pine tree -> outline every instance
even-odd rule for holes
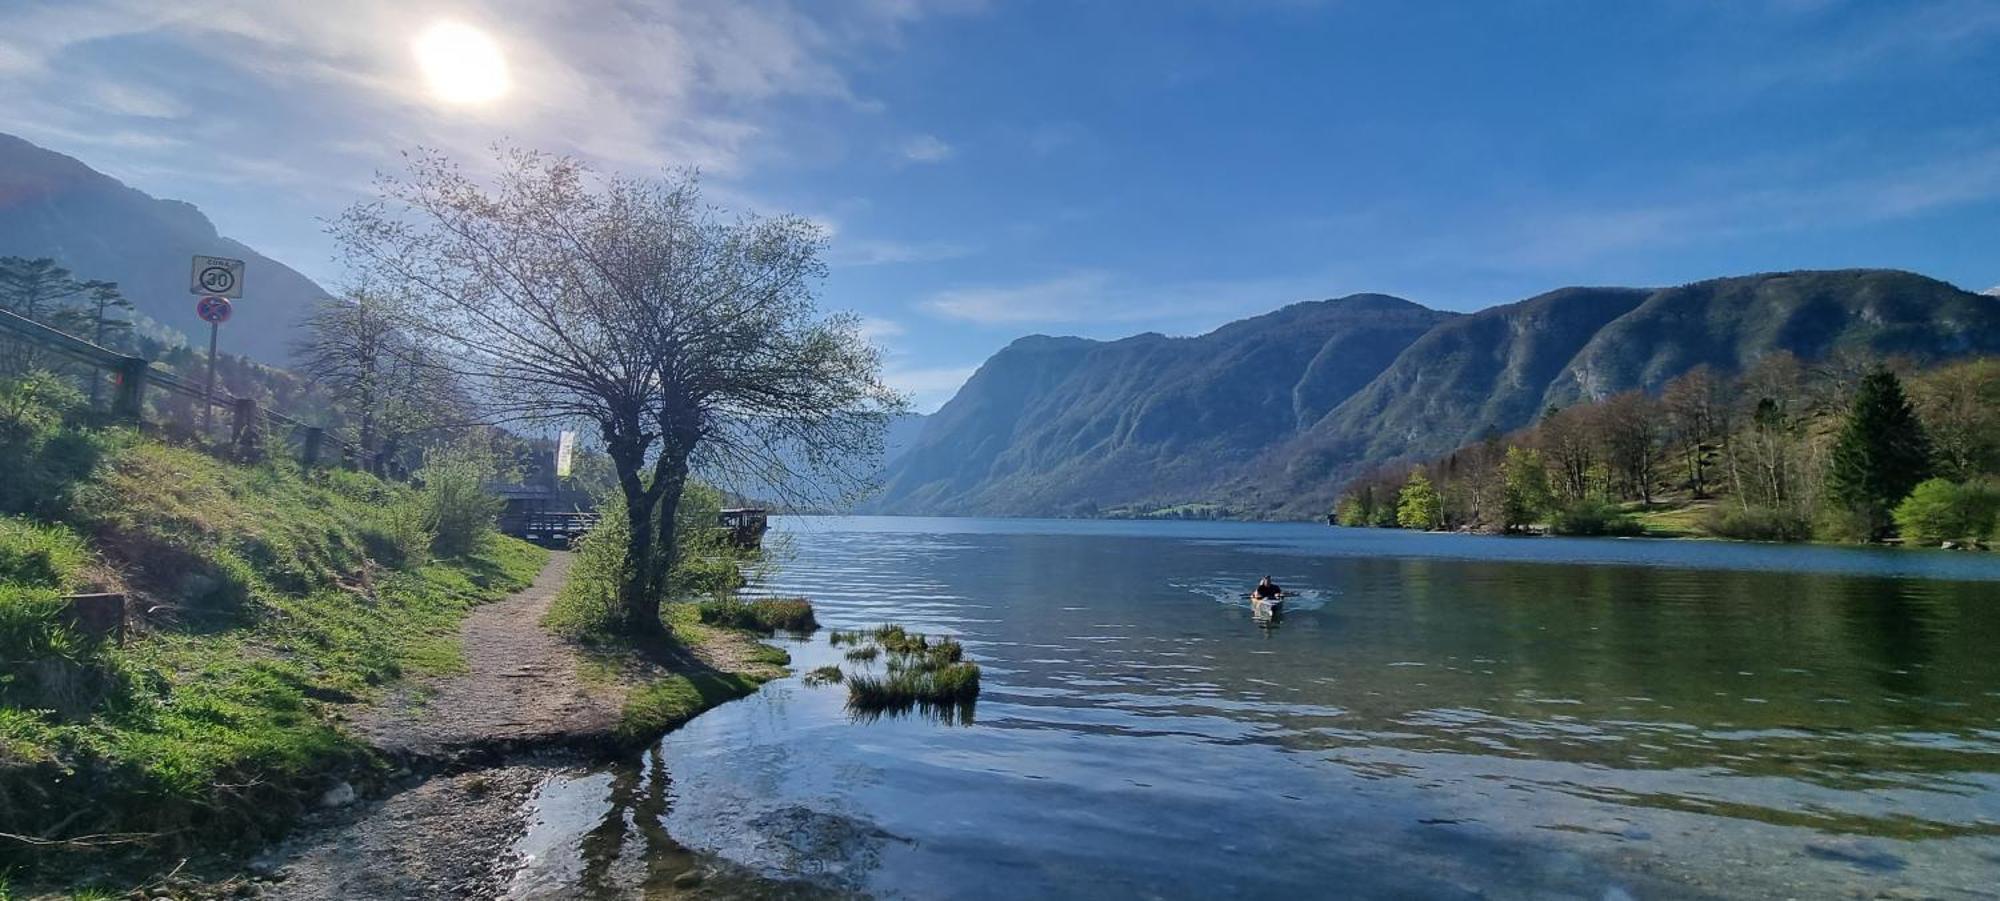
[[[1431,530],[1441,528],[1443,524],[1442,497],[1421,469],[1413,470],[1409,480],[1401,490],[1397,510],[1397,524],[1406,529]]]
[[[1828,478],[1829,496],[1861,517],[1873,538],[1885,537],[1892,525],[1891,511],[1931,474],[1931,446],[1922,424],[1895,374],[1879,366],[1862,380],[1833,450]]]

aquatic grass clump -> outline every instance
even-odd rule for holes
[[[865,664],[886,657],[886,672],[841,674],[838,666],[821,667],[807,677],[811,686],[844,681],[849,690],[848,708],[857,715],[869,718],[918,710],[951,722],[971,722],[972,706],[980,691],[980,670],[977,664],[965,659],[964,645],[950,637],[937,639],[891,624],[859,632],[834,631],[828,641],[835,646],[853,646],[844,655],[847,660]]]
[[[762,598],[746,601],[736,597],[706,599],[697,604],[702,624],[754,631],[767,634],[783,631],[795,633],[809,633],[819,628],[810,602],[802,598]]]

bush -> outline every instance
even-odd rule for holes
[[[488,535],[494,532],[497,519],[505,505],[503,500],[487,491],[485,487],[497,474],[492,458],[482,449],[462,444],[435,449],[426,454],[424,464],[419,474],[423,484],[421,495],[426,525],[433,536],[430,549],[442,558],[461,558],[477,550]]]
[[[574,544],[575,556],[567,582],[559,589],[543,624],[562,636],[584,641],[600,641],[615,638],[623,619],[618,600],[626,562],[627,525],[623,505],[614,499],[600,507],[601,522]]]
[[[584,641],[612,638],[623,623],[618,597],[626,564],[627,525],[622,499],[613,495],[600,504],[601,523],[579,541],[569,581],[561,590],[544,624],[561,634]],[[730,546],[715,525],[721,494],[706,486],[691,483],[676,511],[677,559],[668,577],[668,594],[661,603],[697,596],[718,596],[743,586],[742,564],[755,555]],[[733,621],[720,624],[768,632],[778,628],[805,632],[816,628],[807,605],[805,625],[774,609],[761,613],[750,611],[740,614],[743,624]],[[717,607],[702,618],[740,616]]]
[[[1580,536],[1634,536],[1643,534],[1643,526],[1628,516],[1615,504],[1600,500],[1586,499],[1572,504],[1560,510],[1554,515],[1550,524],[1551,531],[1559,535]]]
[[[1981,540],[1994,531],[1996,518],[2000,518],[2000,485],[1990,481],[1955,483],[1942,478],[1923,481],[1895,508],[1893,516],[1901,535],[1912,544],[1933,545],[1956,540]]]
[[[1804,541],[1812,537],[1811,523],[1799,513],[1758,506],[1746,508],[1732,506],[1707,510],[1701,521],[1701,528],[1706,532],[1717,537],[1744,540],[1790,542]]]
[[[49,373],[31,373],[20,378],[0,380],[0,475],[0,513],[25,513],[51,520],[62,518],[68,511],[75,487],[93,473],[110,444],[123,439],[127,433],[87,431],[78,426],[88,412],[81,393]]]

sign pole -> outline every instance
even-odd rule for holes
[[[212,427],[214,390],[219,322],[211,321],[211,338],[209,346],[207,372],[204,392],[203,431],[204,439],[210,434]]]
[[[245,264],[243,260],[202,255],[192,257],[190,284],[190,293],[202,296],[196,308],[198,317],[211,325],[208,365],[203,397],[202,432],[205,438],[212,431],[214,391],[219,324],[228,319],[231,313],[230,298],[242,298]]]

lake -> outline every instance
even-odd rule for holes
[[[770,542],[778,564],[752,592],[811,597],[825,626],[851,628],[891,622],[960,638],[984,670],[984,692],[967,724],[920,716],[858,719],[845,709],[845,689],[787,679],[702,716],[630,763],[555,779],[541,790],[517,893],[623,897],[668,894],[698,860],[718,893],[844,893],[911,898],[1400,896],[1405,897],[2000,897],[2000,555],[1678,541],[1492,538],[1276,524],[860,518],[780,518]],[[1240,595],[1265,573],[1298,594],[1278,623],[1259,623]],[[842,658],[821,636],[785,644],[798,672]]]

